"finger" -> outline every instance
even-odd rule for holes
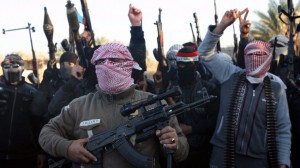
[[[79,141],[81,145],[82,145],[86,144],[89,140],[89,138],[83,138],[85,139],[80,139]]]
[[[132,5],[131,8],[132,11],[135,11],[136,10],[135,6]]]
[[[132,8],[132,4],[130,2],[129,6],[129,10],[133,9]]]
[[[79,58],[76,60],[76,66],[78,66],[80,61]]]
[[[246,13],[245,14],[244,21],[248,20],[247,19],[247,16],[249,11],[247,7],[246,9]]]
[[[84,148],[83,149],[81,152],[84,157],[88,159],[88,162],[92,160],[93,161],[97,161],[97,158],[92,154]]]
[[[239,12],[238,16],[239,14],[239,22],[242,23],[242,18]]]
[[[234,8],[233,15],[235,19],[238,17],[239,17],[238,11],[239,10],[235,9]]]
[[[177,137],[176,133],[171,132],[169,133],[161,134],[161,136],[159,136],[160,143],[163,144],[170,143],[174,143],[172,141],[173,137],[176,141]]]
[[[248,8],[244,9],[243,11],[239,12],[239,14],[241,17],[244,13],[248,11]]]
[[[156,136],[160,136],[160,132],[162,132],[160,130],[156,130]]]
[[[79,158],[78,158],[81,163],[88,163],[92,160],[89,159],[85,156],[81,154],[80,156],[79,154]]]
[[[175,143],[171,144],[165,144],[163,145],[164,147],[169,149],[176,150],[177,148],[177,144]]]
[[[170,138],[174,138],[176,136],[176,132],[175,129],[169,126],[165,127],[164,129],[160,130],[160,137],[159,137],[161,140]]]
[[[170,126],[168,126],[166,127],[161,130],[161,134],[164,134],[170,132],[175,132],[175,129]]]
[[[160,140],[160,143],[163,144],[173,144],[178,141],[178,137],[176,135],[172,135],[172,136],[165,139]]]

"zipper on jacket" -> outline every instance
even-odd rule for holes
[[[11,142],[12,127],[13,120],[14,116],[15,106],[17,94],[17,87],[15,87],[14,90],[14,96],[13,100],[12,109],[11,114],[12,112],[11,118],[9,131],[8,144],[8,150],[10,150]],[[7,154],[6,157],[7,161],[9,158],[9,157]]]
[[[253,91],[253,98],[252,96],[248,111],[247,115],[246,122],[248,122],[248,113],[251,113],[253,103],[255,95],[255,89],[253,89],[252,93]],[[243,150],[244,146],[244,138],[243,136],[240,148],[240,150]],[[246,124],[244,129],[243,134],[247,134],[246,133],[248,130],[248,124]]]
[[[112,106],[112,111],[110,119],[110,129],[114,128],[114,127],[117,125],[113,124],[117,122],[116,115],[116,106],[115,101],[113,95],[110,95],[110,101],[112,102],[110,102]],[[113,163],[113,159],[112,158],[108,158],[108,167],[112,168],[113,166],[112,167]]]

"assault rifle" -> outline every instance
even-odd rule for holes
[[[198,23],[198,19],[195,11],[193,14],[193,16],[195,21],[195,25],[197,34],[197,43],[194,43],[198,45],[196,46],[200,46],[200,45],[202,41],[199,29]]]
[[[74,4],[72,4],[70,0],[68,0],[67,3],[66,7],[67,9],[67,15],[69,26],[73,33],[75,42],[76,44],[76,50],[80,60],[80,64],[83,68],[87,68],[88,67],[88,63],[86,58],[84,50],[79,33],[79,23],[78,21],[76,7],[75,9]]]
[[[152,168],[154,163],[154,159],[153,158],[139,153],[133,146],[129,139],[130,139],[132,135],[136,135],[135,143],[141,142],[155,136],[155,131],[165,127],[169,125],[169,121],[171,116],[175,116],[191,110],[195,108],[203,105],[207,103],[212,99],[217,97],[210,95],[209,96],[204,88],[204,98],[189,104],[184,104],[183,102],[179,102],[173,105],[167,106],[161,104],[161,100],[171,96],[181,94],[179,88],[175,87],[167,92],[163,94],[155,96],[149,96],[147,100],[133,104],[134,103],[128,103],[124,105],[121,109],[121,114],[124,116],[128,116],[140,108],[140,114],[136,116],[132,117],[128,117],[128,122],[116,128],[103,132],[96,134],[90,138],[89,142],[85,146],[87,150],[97,157],[97,161],[92,163],[93,167],[102,167],[103,163],[103,153],[106,147],[110,147],[117,150],[129,163],[136,167],[141,168]],[[173,155],[169,154],[167,160],[168,158],[168,165],[169,167]],[[148,110],[146,107],[153,104],[157,104],[155,107]]]
[[[216,0],[214,0],[214,7],[215,13],[214,17],[215,21],[215,25],[218,25],[218,18],[216,6]],[[217,44],[217,49],[216,47],[218,53],[219,52],[221,51],[220,39]]]
[[[86,22],[85,23],[85,30],[89,31],[91,34],[91,39],[88,43],[88,45],[90,48],[92,44],[94,48],[96,46],[95,44],[94,33],[92,27],[89,13],[87,4],[86,0],[80,0],[83,14],[84,17]]]
[[[56,43],[54,46],[53,40],[53,36],[54,28],[51,21],[47,11],[47,9],[48,8],[44,7],[44,22],[43,29],[46,36],[48,42],[49,54],[49,63],[52,64],[54,63],[53,68],[57,69],[56,68],[56,60],[55,56],[56,50]]]
[[[164,42],[162,26],[161,17],[161,13],[162,9],[159,8],[159,10],[158,21],[157,21],[154,23],[157,27],[158,34],[157,39],[158,48],[153,50],[153,55],[154,53],[155,58],[158,62],[158,69],[161,71],[163,80],[163,88],[167,88],[167,87],[169,84],[169,78],[167,74],[168,68],[168,66],[164,51]]]
[[[292,80],[292,81],[294,80],[296,76],[294,64],[294,55],[295,57],[294,44],[293,38],[295,23],[295,19],[300,18],[300,16],[295,16],[293,4],[293,0],[287,0],[288,12],[282,9],[280,5],[278,7],[279,17],[283,23],[289,25],[289,33],[288,58],[288,67],[289,75],[288,79]],[[289,23],[286,23],[282,18],[282,14],[283,14],[289,19]]]

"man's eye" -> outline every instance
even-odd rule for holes
[[[100,59],[96,61],[96,65],[102,64],[104,61],[104,59]]]
[[[263,54],[261,53],[249,53],[251,54],[247,54],[247,56],[263,56]]]
[[[116,58],[111,58],[110,61],[115,62],[124,62],[124,59]]]
[[[19,68],[19,64],[13,64],[12,67],[15,68]]]
[[[10,64],[6,64],[4,65],[3,66],[4,69],[9,69],[11,65]]]

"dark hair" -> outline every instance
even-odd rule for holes
[[[67,62],[71,62],[75,64],[76,64],[76,61],[78,57],[77,55],[71,52],[67,51],[68,52],[64,52],[61,56],[60,59],[60,63]]]
[[[24,65],[24,62],[22,58],[20,58],[22,57],[16,54],[9,54],[7,55],[6,55],[4,59],[1,63],[1,66],[3,66],[6,61],[9,60],[11,62],[15,62],[22,66]]]

